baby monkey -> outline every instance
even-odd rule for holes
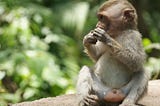
[[[109,0],[104,3],[99,9],[97,15],[99,21],[98,22],[95,29],[85,36],[83,40],[84,47],[86,52],[89,56],[96,64],[92,67],[83,66],[79,74],[77,85],[77,94],[79,106],[138,106],[137,101],[144,93],[147,89],[147,86],[149,78],[148,75],[144,69],[143,64],[145,60],[145,53],[141,41],[141,35],[137,28],[137,14],[135,8],[126,0]]]

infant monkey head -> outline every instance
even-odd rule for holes
[[[109,35],[114,37],[115,36],[124,30],[133,29],[137,29],[137,14],[135,8],[126,0],[111,0],[107,1],[103,4],[102,4],[97,13],[98,21],[97,25],[95,26],[98,27],[106,31]]]

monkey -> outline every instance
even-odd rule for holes
[[[91,30],[88,34],[84,36],[83,43],[85,51],[88,55],[95,63],[92,67],[84,66],[81,69],[78,76],[77,87],[76,85],[77,90],[77,94],[78,102],[79,106],[138,106],[137,100],[144,95],[147,90],[147,88],[149,77],[148,73],[144,69],[143,65],[145,61],[146,57],[142,44],[142,36],[137,27],[138,23],[137,22],[138,19],[136,10],[130,2],[126,0],[108,0],[101,5],[97,13],[98,22],[94,30]]]

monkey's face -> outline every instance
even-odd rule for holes
[[[136,26],[135,25],[134,21],[135,17],[135,10],[122,3],[117,3],[119,4],[112,5],[108,7],[104,7],[102,6],[99,10],[97,14],[98,20],[99,20],[96,26],[97,27],[99,27],[105,30],[109,35],[113,36],[117,36],[117,34],[130,27]]]

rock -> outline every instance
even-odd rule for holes
[[[77,98],[75,94],[68,94],[70,95],[65,95],[54,97],[43,98],[39,100],[32,101],[19,103],[11,105],[9,106],[79,106],[77,105],[77,101],[76,97]],[[160,106],[160,80],[152,80],[154,81],[149,81],[148,89],[147,94],[138,101],[138,105],[139,104],[143,106]]]

